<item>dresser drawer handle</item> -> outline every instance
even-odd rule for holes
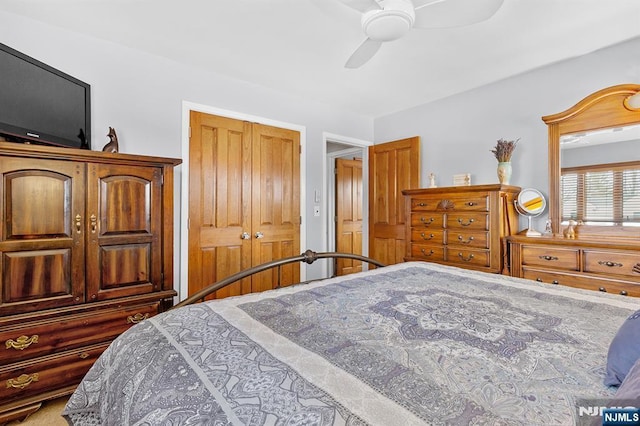
[[[136,313],[135,315],[127,317],[127,324],[137,324],[141,322],[149,317],[149,313],[141,314],[143,313]]]
[[[560,284],[559,283],[559,281],[557,280],[553,280],[551,283],[551,284],[556,285]]]
[[[606,288],[604,287],[599,287],[599,291],[602,292],[607,292]]]
[[[555,256],[543,255],[542,255],[538,257],[540,258],[540,259],[548,261],[555,261],[559,260],[559,258]]]
[[[421,217],[420,220],[426,226],[434,222],[435,219],[432,217],[427,220],[425,217]]]
[[[432,250],[429,251],[429,253],[426,253],[426,251],[423,247],[423,249],[421,249],[422,254],[425,256],[430,256],[434,254],[434,251]]]
[[[474,254],[470,254],[466,259],[461,251],[460,253],[459,251],[458,256],[458,257],[462,259],[463,261],[467,262],[471,261],[474,257]]]
[[[39,377],[38,372],[30,375],[23,374],[18,377],[14,379],[8,379],[6,383],[6,388],[23,389],[28,386],[33,382],[38,381]]]
[[[473,236],[472,236],[467,239],[468,240],[463,240],[463,236],[462,235],[458,235],[458,239],[461,243],[466,244],[468,244],[475,240]]]
[[[425,240],[430,240],[434,238],[436,236],[432,233],[427,237],[428,236],[424,233],[421,233],[421,237]]]
[[[598,261],[598,264],[603,265],[609,267],[621,267],[624,265],[621,263],[609,261]]]
[[[417,205],[420,207],[426,207],[427,205],[427,204],[423,202],[419,202]]]
[[[464,204],[468,205],[467,206],[471,207],[476,205],[476,203],[474,202],[468,202]]]
[[[627,296],[628,294],[629,293],[625,290],[621,290],[619,293],[620,295]]]
[[[538,278],[540,277],[536,278],[536,281],[539,282],[543,282],[542,278]]]
[[[23,350],[30,346],[31,344],[38,343],[39,335],[34,335],[30,337],[23,335],[18,337],[15,341],[11,339],[5,341],[6,349],[10,349]]]
[[[458,218],[457,221],[463,226],[468,226],[475,222],[475,219],[472,218],[467,221],[469,222],[463,223],[464,219],[460,218]]]

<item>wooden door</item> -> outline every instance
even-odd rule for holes
[[[78,304],[85,302],[85,278],[84,274],[85,256],[85,207],[84,203],[85,181],[85,165],[76,162],[38,159],[3,157],[0,166],[0,216],[2,220],[0,227],[0,316]]]
[[[300,165],[300,137],[298,132],[254,123],[252,131],[252,198],[251,209],[252,261],[253,266],[269,261],[300,254]],[[290,264],[278,269],[264,272],[254,277],[252,284],[252,292],[268,290],[274,288],[276,284],[287,285],[299,282],[300,268],[298,264]]]
[[[363,204],[362,159],[356,159],[352,160],[336,158],[336,252],[362,254],[362,209]],[[336,276],[362,271],[362,262],[349,259],[337,259],[335,265]]]
[[[299,254],[300,215],[299,211],[300,141],[297,132],[192,111],[189,162],[189,237],[188,258],[189,294],[193,294],[209,284],[264,261]],[[255,279],[247,279],[216,292],[217,298],[265,290],[274,286],[265,273]],[[283,270],[287,283],[299,279],[299,269],[292,266]]]
[[[405,239],[405,206],[401,190],[406,189],[418,188],[420,184],[420,149],[419,136],[370,146],[369,149],[369,256],[385,264],[393,264],[403,262],[406,244]]]
[[[87,176],[87,210],[86,231],[87,238],[86,275],[87,301],[94,301],[161,291],[163,279],[162,244],[162,169],[158,167],[150,167],[107,164],[89,164]]]

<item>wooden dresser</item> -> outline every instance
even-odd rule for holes
[[[510,236],[508,240],[510,255],[511,275],[557,285],[563,285],[631,296],[640,296],[640,240],[629,240],[625,242],[621,239],[609,241],[605,239],[579,239],[571,240],[558,237],[536,237]]]
[[[518,219],[513,202],[521,188],[513,186],[495,184],[406,190],[402,192],[405,198],[407,216],[406,225],[407,250],[405,260],[429,261],[488,272],[502,273],[506,259],[502,238],[518,231]]]
[[[169,307],[175,294],[173,287],[173,169],[181,160],[0,142],[0,214],[2,218],[0,231],[0,424],[16,418],[20,419],[38,409],[42,401],[71,393],[96,359],[113,339],[132,325]]]

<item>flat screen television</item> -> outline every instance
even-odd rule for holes
[[[0,43],[0,133],[6,140],[20,142],[79,148],[90,149],[90,85],[7,46]]]

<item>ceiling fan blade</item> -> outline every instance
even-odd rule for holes
[[[358,68],[363,65],[371,59],[377,52],[382,45],[382,41],[375,41],[370,39],[366,39],[354,52],[345,64],[345,68],[349,68],[353,69]]]
[[[383,8],[374,0],[340,0],[342,3],[351,8],[364,13],[371,10],[380,10]]]
[[[504,0],[425,0],[414,0],[416,18],[415,16],[414,28],[448,28],[469,25],[487,20],[495,14],[503,4]]]

